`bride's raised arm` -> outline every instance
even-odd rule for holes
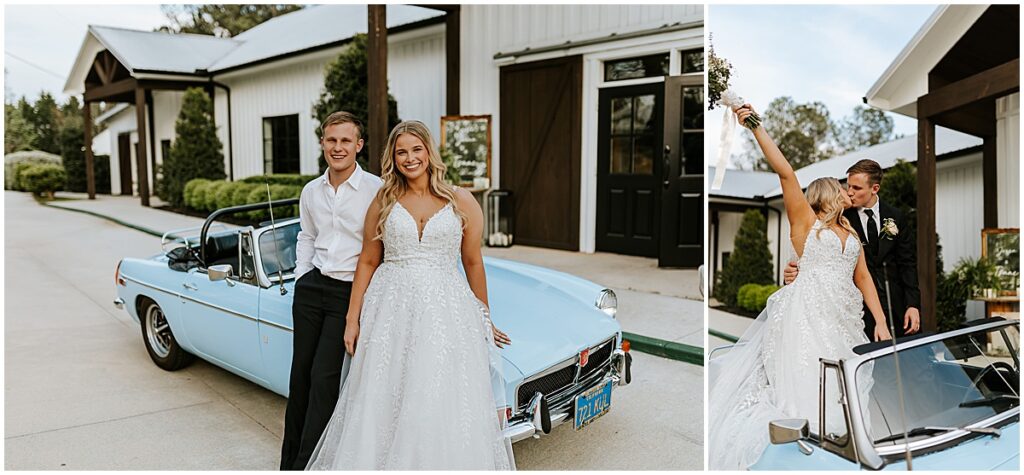
[[[795,236],[801,240],[810,230],[816,219],[813,210],[807,202],[794,170],[790,164],[766,131],[763,126],[759,126],[752,131],[767,161],[773,170],[779,177],[783,193],[784,204],[791,229],[791,238]],[[749,104],[744,104],[743,106],[735,110],[739,122],[743,124],[746,118],[755,112]],[[802,254],[802,249],[797,250]]]

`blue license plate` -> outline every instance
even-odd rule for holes
[[[612,381],[610,380],[599,386],[590,389],[584,393],[577,396],[575,400],[575,415],[574,420],[575,430],[580,430],[591,422],[608,412],[610,407],[612,390]]]

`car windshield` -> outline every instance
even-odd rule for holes
[[[259,239],[260,252],[264,271],[271,280],[276,280],[280,264],[283,275],[287,275],[293,273],[296,263],[296,251],[297,235],[300,230],[298,221],[290,224],[277,227],[276,232],[268,230],[261,235]],[[275,234],[277,243],[275,247]]]
[[[1019,406],[1019,326],[1011,325],[995,329],[982,330],[899,351],[899,363],[904,399],[906,429],[918,435],[910,434],[910,441],[944,432],[927,427],[963,427]],[[866,427],[876,446],[897,445],[903,443],[899,395],[893,354],[888,354],[861,365],[856,371],[857,387],[870,388],[859,396]]]

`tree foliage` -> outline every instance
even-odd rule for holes
[[[321,133],[318,125],[331,113],[342,110],[352,113],[364,122],[363,138],[368,143],[369,131],[367,124],[368,118],[368,89],[367,68],[368,62],[367,39],[366,34],[356,34],[348,46],[337,57],[325,66],[324,89],[313,108],[313,114],[317,123],[315,133],[319,139]],[[388,97],[388,127],[389,131],[401,121],[398,115],[397,102],[389,92]],[[358,163],[366,169],[369,146],[364,147],[357,156]],[[326,164],[321,154],[320,166],[322,171]]]
[[[211,35],[221,37],[233,37],[262,23],[276,17],[302,9],[303,5],[273,4],[218,4],[194,5],[162,5],[161,9],[171,24],[160,27],[157,31]]]
[[[60,153],[59,134],[61,115],[57,103],[51,94],[47,92],[43,92],[40,97],[35,103],[33,107],[33,112],[29,119],[29,122],[35,131],[36,136],[32,145],[34,149],[56,154]]]
[[[160,198],[174,206],[179,207],[183,205],[183,190],[186,183],[193,178],[206,178],[212,180],[220,180],[226,177],[222,144],[217,136],[213,118],[213,106],[211,100],[202,88],[189,88],[184,95],[181,109],[175,125],[176,136],[170,150],[169,156],[164,158],[162,170],[162,180],[159,188]]]
[[[772,256],[768,246],[768,238],[766,233],[767,223],[763,214],[759,210],[751,209],[744,213],[739,230],[735,238],[733,251],[724,267],[718,274],[718,279],[713,292],[715,298],[729,306],[736,306],[738,290],[745,284],[773,284]]]
[[[4,153],[7,154],[22,151],[32,150],[33,143],[36,139],[35,130],[23,115],[22,109],[17,106],[10,104],[5,104]]]
[[[799,103],[787,96],[774,98],[762,114],[764,127],[794,168],[798,169],[822,160],[894,139],[892,118],[881,111],[857,106],[850,115],[836,121],[832,119],[827,106],[819,101]],[[744,158],[747,164],[754,170],[771,171],[751,133],[745,135],[746,144]]]

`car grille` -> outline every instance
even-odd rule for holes
[[[614,343],[614,338],[599,345],[596,349],[592,348],[587,365],[580,369],[578,355],[575,356],[573,364],[549,374],[533,380],[527,381],[520,385],[517,392],[517,412],[522,412],[527,408],[534,394],[539,392],[547,396],[550,403],[555,403],[550,398],[557,393],[559,401],[567,396],[575,396],[575,391],[567,394],[565,390],[577,382],[577,373],[581,381],[605,368],[612,354]]]

